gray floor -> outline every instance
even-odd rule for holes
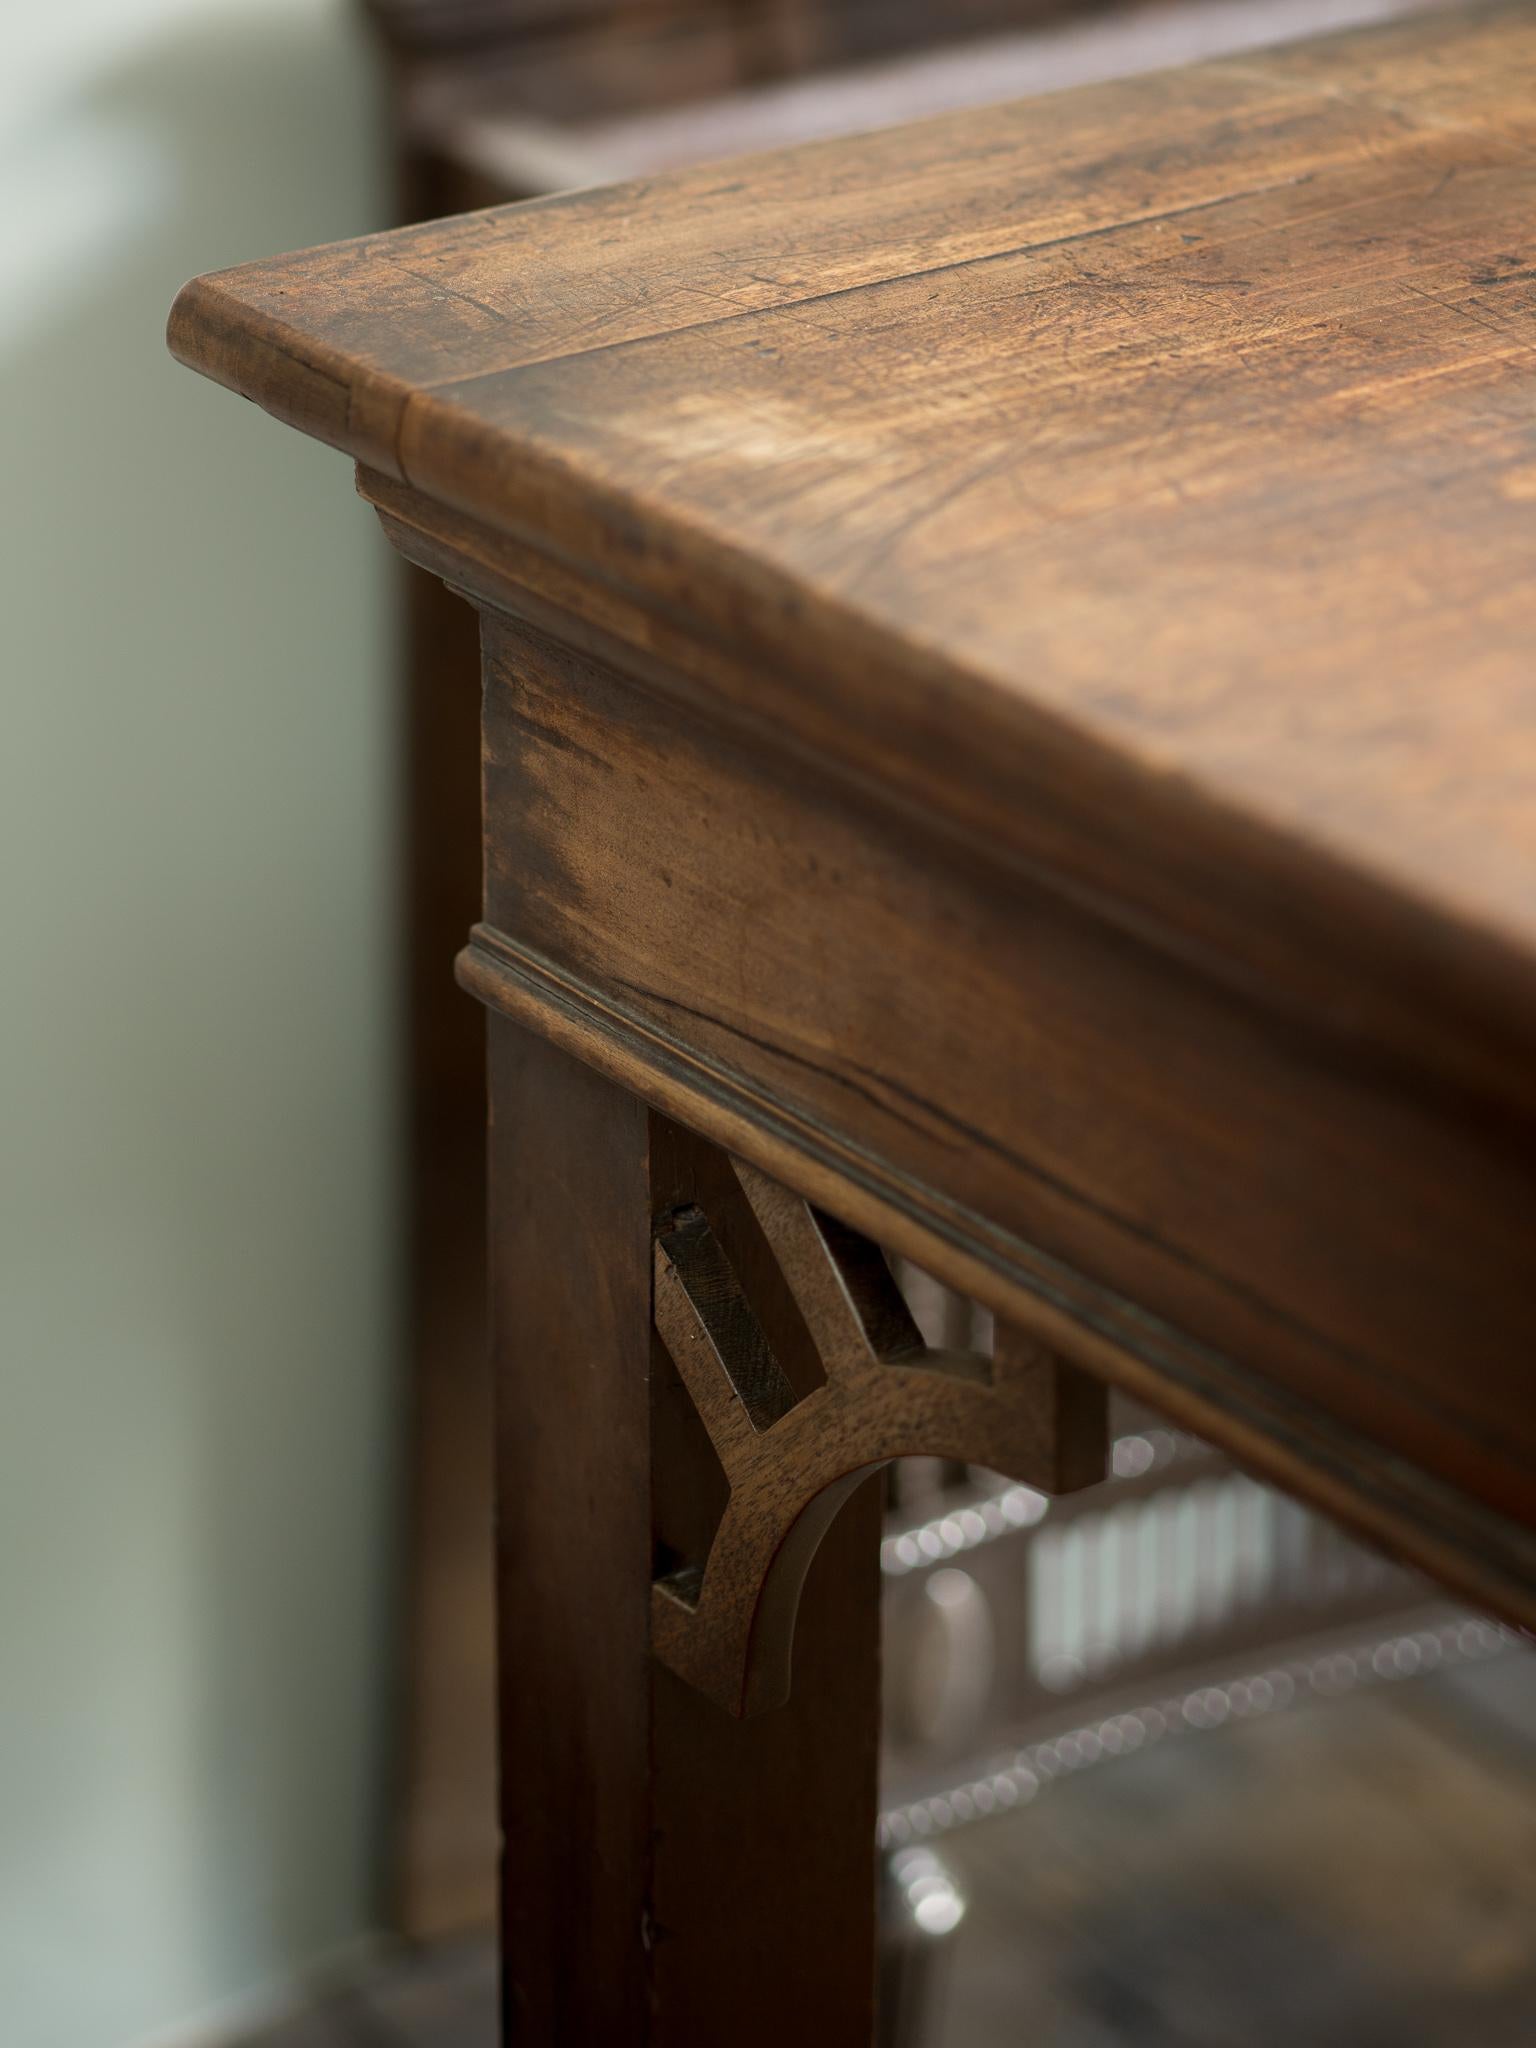
[[[923,2038],[933,2048],[1301,2048],[1536,2048],[1536,1656],[1517,1652],[1493,1664],[1310,1705],[1120,1759],[1058,1785],[1028,1810],[954,1834],[943,1847],[970,1900],[966,1919],[948,1944],[941,1999]],[[249,2048],[491,2048],[494,2038],[494,1961],[483,1942],[398,1957]]]

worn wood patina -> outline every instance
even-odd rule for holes
[[[1536,18],[1504,4],[411,229],[199,279],[176,302],[171,343],[181,357],[349,454],[396,544],[483,609],[485,904],[460,976],[492,1009],[509,2019],[516,2039],[707,2041],[733,1985],[732,2040],[775,2041],[814,2009],[837,2041],[868,2031],[868,1821],[873,1811],[874,1586],[867,1505],[854,1504],[812,1566],[787,1707],[737,1722],[676,1675],[691,1663],[652,1584],[728,1568],[731,1506],[794,1440],[787,1542],[807,1535],[817,1412],[873,1444],[920,1362],[849,1375],[821,1356],[801,1254],[817,1215],[911,1256],[1022,1332],[1048,1378],[998,1369],[949,1452],[1003,1458],[1009,1428],[979,1418],[1014,1384],[1021,1406],[1082,1370],[1120,1383],[1506,1616],[1536,1619],[1536,594]],[[749,1194],[725,1293],[692,1326],[666,1294],[732,1188]],[[719,1698],[750,1707],[754,1630],[782,1626],[778,1580],[754,1566],[731,1596],[733,1676],[694,1671]],[[827,1816],[809,1855],[779,1821],[792,1787]],[[713,1364],[676,1350],[736,1293]],[[800,2003],[785,1953],[816,1956],[814,2007]],[[763,1853],[719,1880],[723,1841]]]

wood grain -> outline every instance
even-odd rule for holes
[[[403,1643],[407,1698],[401,1717],[401,1809],[392,1907],[403,1932],[420,1938],[493,1920],[495,1885],[489,1380],[483,1319],[484,1020],[444,972],[478,913],[481,867],[478,792],[478,618],[435,575],[402,563],[405,753],[401,768],[408,979],[409,1279],[411,1310],[409,1617]],[[392,57],[389,105],[399,221],[418,221],[647,170],[658,149],[673,163],[713,156],[743,121],[742,87],[791,71],[816,75],[798,94],[757,95],[777,109],[771,143],[794,138],[806,118],[846,131],[907,102],[910,75],[935,76],[929,41],[1007,19],[1012,39],[966,42],[971,98],[995,97],[1000,48],[1036,50],[1034,7],[998,0],[969,9],[922,0],[830,0],[829,7],[690,0],[596,9],[513,0],[463,6],[379,0],[370,9]],[[825,78],[826,62],[910,44],[923,39],[923,57]],[[1207,18],[1218,34],[1233,17],[1221,11]],[[953,56],[940,70],[954,92]]]
[[[463,970],[476,994],[538,1027],[774,1176],[1207,1434],[1507,1611],[1536,1619],[1536,1452],[1528,1390],[1536,1329],[1528,1250],[1536,1235],[1536,1138],[1511,1105],[1443,1085],[1318,1020],[1301,1031],[1012,871],[994,872],[791,763],[781,763],[594,661],[488,613],[486,719],[487,919]]]
[[[707,1541],[659,1573],[652,1602],[652,1648],[668,1667],[735,1715],[779,1709],[791,1695],[792,1653],[804,1576],[839,1510],[865,1480],[896,1457],[934,1455],[986,1464],[1044,1492],[1059,1493],[1102,1482],[1108,1469],[1105,1389],[1018,1332],[1002,1328],[993,1354],[927,1347],[879,1247],[749,1166],[730,1160],[710,1199],[658,1211],[653,1296],[655,1327],[722,1469],[727,1486]],[[736,1241],[757,1240],[756,1266],[770,1259],[794,1305],[818,1367],[818,1385],[798,1389],[782,1365],[752,1296],[724,1247],[721,1225],[734,1216]]]
[[[812,2012],[830,2041],[868,2040],[873,2006],[878,1504],[868,1491],[850,1503],[812,1566],[802,1610],[796,1696],[786,1709],[755,1723],[736,1722],[650,1657],[652,1555],[657,1532],[673,1534],[699,1474],[687,1453],[652,1461],[652,1411],[668,1390],[651,1372],[651,1213],[695,1200],[712,1166],[684,1134],[555,1049],[499,1020],[491,1024],[491,1146],[501,1715],[504,2039],[511,2043],[704,2048],[728,2032],[746,2048],[775,2048]]]
[[[1536,589],[1529,572],[1536,466],[1536,16],[1508,0],[1393,28],[413,229],[199,279],[176,302],[170,340],[180,356],[350,455],[402,551],[484,606],[486,907],[463,976],[491,1004],[508,2029],[513,2040],[715,2042],[868,2036],[875,1681],[873,1503],[855,1497],[810,1568],[789,1707],[737,1724],[655,1660],[652,1579],[717,1543],[731,1513],[724,1473],[651,1317],[653,1220],[711,1208],[720,1161],[681,1121],[804,1197],[1507,1613],[1536,1622],[1536,1286]],[[818,1399],[803,1306],[742,1231],[730,1259],[790,1335],[744,1383],[765,1415]]]
[[[1228,979],[1530,1092],[1536,984],[1530,508],[1536,20],[1506,4],[779,154],[371,239],[198,281],[177,304],[171,341],[182,356],[381,471],[552,556],[640,636],[685,635],[716,702],[1086,894]]]

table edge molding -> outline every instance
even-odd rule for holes
[[[1420,1471],[1354,1429],[1166,1323],[817,1123],[739,1072],[691,1050],[662,1029],[489,926],[478,925],[455,965],[460,985],[494,1013],[539,1034],[616,1083],[1028,1331],[1069,1359],[1149,1402],[1244,1463],[1511,1622],[1536,1630],[1536,1533]]]

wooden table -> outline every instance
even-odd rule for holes
[[[870,2031],[878,1503],[862,1478],[894,1454],[937,1450],[1059,1488],[1093,1476],[1105,1380],[1118,1382],[1509,1618],[1536,1619],[1536,1142],[1536,17],[1498,6],[387,234],[197,280],[171,316],[177,355],[349,454],[393,541],[482,608],[485,901],[460,977],[490,1008],[508,2038],[523,2043],[857,2042]],[[995,1359],[924,1351],[871,1240],[906,1254],[997,1312]]]

